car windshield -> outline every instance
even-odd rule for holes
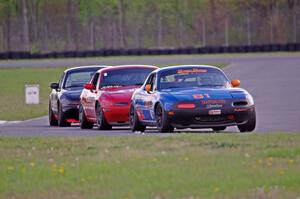
[[[102,78],[101,87],[114,87],[125,86],[138,85],[142,85],[149,74],[149,73],[153,71],[155,69],[149,68],[131,68],[129,69],[124,69],[112,70],[103,73]]]
[[[72,71],[68,73],[67,74],[65,78],[64,89],[82,88],[85,83],[89,82],[89,81],[93,75],[98,69],[90,69],[92,70],[78,71]]]
[[[161,73],[160,78],[160,88],[161,90],[165,89],[180,88],[187,88],[208,87],[220,87],[227,86],[229,83],[228,79],[225,76],[222,72],[216,69],[212,68],[185,68],[183,69],[179,69],[169,70]]]

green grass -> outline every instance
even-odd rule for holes
[[[48,110],[48,98],[50,91],[49,84],[52,82],[57,82],[65,68],[33,68],[29,67],[29,68],[0,69],[0,110],[0,120],[24,120],[41,116],[46,115]],[[25,84],[40,84],[40,105],[27,105],[25,102]],[[223,67],[229,63],[210,63],[210,65],[214,65],[219,67]]]
[[[162,198],[166,199],[173,198],[287,198],[296,198],[300,196],[300,134],[283,133],[263,134],[234,134],[179,134],[161,137],[154,136],[114,137],[72,138],[68,137],[48,138],[37,137],[33,138],[18,138],[0,137],[0,198],[109,198],[123,199]]]
[[[48,97],[51,90],[50,89],[49,84],[52,82],[57,82],[65,68],[15,68],[13,69],[0,69],[0,109],[0,120],[23,120],[27,119],[41,116],[47,114],[48,104]],[[25,84],[40,84],[40,105],[27,105],[25,102]]]

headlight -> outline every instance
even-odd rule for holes
[[[248,93],[246,95],[246,99],[248,103],[248,106],[253,106],[254,105],[254,101],[252,96]]]

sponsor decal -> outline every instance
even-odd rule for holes
[[[210,104],[224,104],[227,102],[224,100],[203,100],[202,99],[201,104],[205,105]]]
[[[144,101],[144,105],[149,108],[150,107],[152,107],[152,101]]]
[[[142,110],[138,108],[136,109],[139,120],[144,120],[144,115]]]
[[[213,110],[209,110],[208,113],[210,115],[221,115],[221,110],[219,109],[215,109]]]
[[[207,71],[207,69],[200,69],[194,68],[192,69],[181,69],[177,70],[177,74],[194,73],[206,73]]]
[[[223,105],[219,104],[210,104],[206,105],[206,108],[222,108]]]
[[[195,99],[199,99],[210,98],[209,94],[205,93],[203,94],[193,94],[193,98]]]

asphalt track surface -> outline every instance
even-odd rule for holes
[[[230,79],[241,79],[241,87],[249,91],[253,96],[256,104],[257,120],[256,133],[277,132],[300,132],[300,54],[287,54],[280,55],[254,56],[256,55],[232,57],[234,56],[169,56],[171,57],[162,56],[135,58],[136,57],[121,60],[107,59],[105,63],[102,63],[101,60],[93,59],[84,60],[80,59],[51,60],[31,61],[0,61],[0,67],[13,67],[34,66],[32,67],[47,66],[51,67],[60,66],[72,66],[96,64],[106,64],[116,65],[121,64],[163,64],[167,65],[180,64],[197,64],[213,62],[230,62],[230,65],[224,68],[225,72]],[[14,124],[8,124],[0,125],[0,135],[21,136],[94,136],[98,135],[117,136],[123,136],[140,135],[137,133],[132,133],[128,127],[117,127],[109,131],[100,131],[95,128],[91,130],[82,130],[76,125],[67,128],[49,127],[47,117],[43,117]],[[192,130],[189,129],[180,131],[194,133],[211,133],[210,129],[200,130]],[[166,135],[157,133],[155,129],[152,128],[147,130],[143,135]],[[228,127],[225,132],[238,132],[237,127]]]

